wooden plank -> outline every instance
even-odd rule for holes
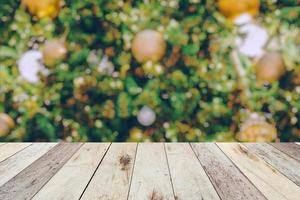
[[[49,181],[49,180],[69,159],[81,146],[83,144],[77,143],[59,143],[37,160],[1,187],[0,188],[0,199],[3,200],[28,199],[30,199],[41,189],[43,185]]]
[[[82,200],[100,200],[119,199],[117,200],[127,199],[128,192],[134,163],[135,155],[137,144],[135,143],[113,143],[104,158],[101,164],[96,172],[87,188],[82,196]]]
[[[219,195],[222,200],[229,200],[252,199],[266,199],[257,188],[248,180],[222,151],[213,143],[191,143],[192,147],[200,162],[206,172]]]
[[[34,199],[39,200],[37,199],[50,200],[56,199],[65,200],[69,199],[71,200],[75,199],[79,199],[81,195],[88,183],[94,172],[95,171],[110,145],[109,143],[86,143],[80,148],[60,170],[50,180],[33,198]]]
[[[12,178],[28,166],[33,162],[39,158],[48,151],[54,146],[57,144],[53,143],[47,143],[41,144],[42,143],[37,143],[31,145],[22,151],[12,156],[0,163],[0,186],[1,186]]]
[[[18,152],[22,150],[32,144],[30,143],[7,143],[7,144],[0,146],[0,162],[1,162],[6,159]]]
[[[277,200],[287,199],[292,200],[298,200],[300,196],[300,188],[294,183],[287,178],[278,171],[255,154],[252,154],[244,145],[236,143],[218,143],[218,145],[222,150],[248,178],[268,199]]]
[[[271,143],[271,145],[283,152],[287,154],[297,160],[300,161],[300,145],[299,145],[292,143]]]
[[[209,199],[213,200],[220,199],[204,170],[200,164],[196,156],[188,143],[166,143],[165,146],[171,176],[175,195],[177,199],[191,200],[200,199]]]
[[[266,162],[273,166],[275,168],[299,186],[300,186],[300,162],[297,161],[287,155],[283,153],[279,150],[268,144],[264,143],[244,143],[246,144],[242,144],[247,147],[248,151],[253,154],[256,154]]]
[[[131,185],[129,193],[128,199],[133,200],[147,199],[152,200],[156,199],[161,200],[174,200],[175,198],[173,193],[167,161],[163,143],[140,143],[138,145],[136,158],[134,168]]]

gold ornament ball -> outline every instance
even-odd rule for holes
[[[285,72],[285,67],[283,59],[280,54],[273,52],[265,53],[257,62],[255,66],[256,76],[258,80],[264,81],[270,83],[272,83],[278,81],[280,78]]]
[[[147,61],[151,61],[155,62],[160,60],[165,54],[166,50],[166,43],[162,36],[159,32],[152,30],[143,30],[136,35],[133,41],[132,48],[132,52],[137,61],[142,63]]]
[[[59,11],[60,7],[60,0],[21,0],[22,5],[26,7],[31,14],[39,18],[39,19],[50,18],[55,18],[57,15]]]
[[[15,123],[13,119],[8,115],[4,113],[0,113],[0,137],[6,136],[9,132],[11,129],[15,127]]]
[[[59,61],[65,58],[67,53],[67,49],[63,40],[59,39],[53,39],[53,40],[46,42],[42,52],[43,54],[43,60],[46,65],[50,66],[55,64]]]
[[[256,116],[255,118],[251,117],[247,119],[247,120],[243,122],[239,132],[236,137],[239,141],[246,142],[270,142],[274,141],[277,137],[277,130],[275,126],[266,122],[264,117],[258,117]]]
[[[221,13],[227,18],[231,20],[233,20],[237,17],[243,14],[250,14],[251,16],[255,16],[259,11],[260,4],[260,0],[219,0],[218,3],[218,7]]]

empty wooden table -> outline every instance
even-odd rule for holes
[[[38,200],[75,199],[120,200],[126,199],[147,200],[183,200],[216,199],[232,200],[239,199],[261,199],[280,200],[287,199],[300,200],[300,143],[166,143],[0,143],[0,200],[34,199]]]

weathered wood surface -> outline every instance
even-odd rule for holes
[[[300,161],[300,152],[299,154],[300,149],[300,145],[289,143],[272,143],[273,146],[278,149],[287,154],[295,159],[298,159],[296,160]],[[300,144],[299,142],[298,144]]]
[[[48,200],[52,199],[69,200],[77,199],[114,200],[195,200],[206,199],[210,200],[267,199],[299,200],[300,195],[300,163],[299,159],[300,147],[297,143],[274,143],[270,144],[260,143],[168,143],[77,143],[0,143],[0,200],[21,199]]]
[[[76,152],[70,159],[60,170],[57,174],[55,174],[51,180],[35,195],[33,199],[39,199],[48,200],[61,199],[59,200],[68,199],[79,199],[86,186],[90,180],[94,172],[98,166],[106,152],[109,147],[109,143],[98,144],[90,143],[88,144],[84,144],[81,149]]]
[[[126,199],[129,189],[132,172],[134,162],[135,158],[136,148],[137,144],[121,143],[113,143],[110,147],[106,155],[101,164],[92,178],[92,179],[84,193],[81,199],[88,200],[93,199],[97,200],[120,199]]]
[[[2,143],[4,144],[0,144],[0,162],[8,158],[18,152],[22,150],[32,144],[28,143],[14,143],[6,144]]]
[[[298,200],[300,196],[300,188],[290,180],[282,174],[272,166],[264,161],[259,156],[248,151],[248,150],[244,145],[240,144],[219,143],[218,145],[222,150],[233,162],[250,181],[269,199],[276,200],[289,199]]]
[[[248,143],[243,145],[246,146],[248,151],[253,154],[257,154],[259,156],[266,162],[271,165],[279,171],[286,176],[296,184],[300,187],[300,162],[283,153],[279,150],[267,144],[253,144]]]

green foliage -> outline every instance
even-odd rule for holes
[[[256,80],[253,63],[249,58],[240,57],[247,73],[246,77],[250,95],[246,98],[240,90],[240,82],[229,54],[235,47],[236,28],[219,13],[214,0],[154,0],[150,1],[112,0],[108,1],[94,0],[66,0],[57,17],[52,20],[46,19],[38,20],[31,16],[20,4],[18,0],[3,0],[0,7],[0,111],[7,113],[15,119],[17,126],[8,136],[0,138],[0,141],[53,141],[60,139],[71,141],[134,141],[138,140],[167,141],[196,141],[215,140],[232,141],[239,128],[245,109],[255,112],[265,113],[271,123],[275,123],[282,141],[294,141],[300,138],[300,86],[290,81],[300,67],[299,12],[299,1],[286,0],[275,3],[271,0],[263,0],[257,21],[268,29],[272,40],[280,39],[282,43],[279,48],[284,58],[288,71],[279,82],[266,86]],[[68,53],[66,58],[49,69],[49,76],[41,76],[41,82],[33,84],[21,79],[16,62],[24,52],[33,48],[42,49],[44,42],[48,39],[66,37]],[[131,43],[136,33],[144,29],[153,29],[162,32],[167,44],[166,56],[158,63],[149,63],[149,69],[136,61],[131,52]],[[156,122],[148,127],[141,126],[136,119],[138,112],[145,104],[156,112]],[[113,64],[115,72],[111,74],[100,72],[97,67],[105,54]],[[158,65],[162,67],[162,72],[155,71]]]

